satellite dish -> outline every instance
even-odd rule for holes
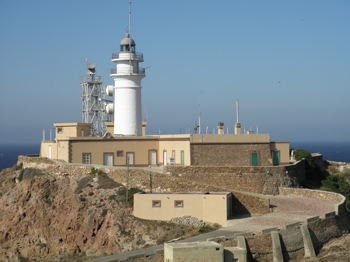
[[[92,64],[87,64],[87,68],[90,70],[95,70],[96,66],[96,64],[90,63]]]
[[[104,136],[105,138],[110,139],[113,137],[111,133],[110,132],[106,132]]]
[[[113,96],[114,86],[112,85],[108,85],[106,88],[106,94],[109,96]]]
[[[113,114],[114,112],[114,104],[112,103],[107,103],[105,108],[106,108],[107,113],[109,114]]]

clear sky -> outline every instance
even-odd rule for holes
[[[137,51],[144,54],[145,62],[140,66],[149,67],[142,82],[142,106],[147,109],[147,134],[168,134],[184,132],[198,123],[198,101],[200,101],[202,133],[211,132],[221,120],[232,134],[236,119],[235,100],[239,99],[242,130],[251,128],[260,133],[269,133],[272,140],[283,141],[349,141],[350,127],[349,115],[350,109],[350,1],[294,0],[287,1],[187,0],[169,0],[157,1],[133,0],[132,5],[132,19],[131,34],[136,43]],[[97,64],[97,75],[103,76],[105,86],[114,84],[108,73],[115,65],[111,60],[111,54],[119,51],[119,42],[123,38],[128,25],[128,0],[105,0],[101,1],[83,0],[0,0],[0,143],[29,142],[41,142],[42,130],[46,129],[47,139],[54,122],[82,122],[79,77],[86,74],[85,60]]]

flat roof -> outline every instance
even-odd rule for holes
[[[202,247],[206,248],[210,247],[214,247],[216,248],[218,247],[222,247],[222,245],[217,243],[218,242],[210,241],[199,241],[195,242],[180,242],[165,243],[165,245],[167,245],[173,248],[185,248]]]
[[[231,194],[231,192],[176,192],[172,193],[162,192],[151,192],[153,193],[147,192],[140,192],[136,194],[145,194],[152,195],[150,194],[165,195],[198,195],[224,195]]]

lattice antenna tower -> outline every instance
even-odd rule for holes
[[[113,106],[112,101],[106,100],[105,97],[106,92],[104,87],[102,86],[103,82],[103,77],[95,75],[96,71],[96,64],[87,63],[87,75],[80,78],[80,82],[82,89],[81,93],[82,105],[82,123],[91,123],[91,129],[90,134],[97,137],[102,136],[106,133],[106,127],[105,122],[113,122]],[[110,87],[107,87],[107,94],[110,95],[108,89]]]

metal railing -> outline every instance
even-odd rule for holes
[[[84,77],[80,77],[80,83],[93,83],[91,82],[98,83],[102,83],[103,81],[103,77],[101,76],[93,76],[95,77],[87,76],[82,76]]]
[[[129,54],[131,54],[131,60],[137,59],[138,60],[143,60],[143,54],[141,53],[135,52],[134,54],[133,52]],[[119,59],[120,54],[126,54],[124,53],[113,53],[112,55],[112,59]],[[127,59],[129,59],[128,56]]]
[[[110,71],[110,74],[119,74],[123,75],[134,74],[145,75],[145,68],[125,68],[119,69],[117,70],[116,68],[112,68]]]

